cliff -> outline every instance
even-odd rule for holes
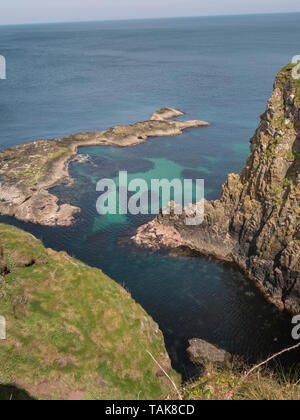
[[[0,399],[58,399],[67,400],[90,399],[157,399],[165,397],[173,392],[172,386],[147,352],[147,349],[176,382],[180,384],[180,376],[172,370],[170,360],[165,348],[163,336],[158,326],[124,289],[97,269],[92,268],[72,258],[64,252],[59,253],[44,247],[42,243],[29,234],[11,226],[0,224],[0,315],[6,318],[6,340],[0,340]]]
[[[261,117],[261,122],[251,142],[251,152],[245,168],[240,175],[230,173],[219,200],[205,203],[205,215],[203,224],[199,226],[187,226],[185,222],[186,215],[166,215],[160,214],[154,221],[140,228],[134,240],[137,244],[155,248],[162,246],[173,247],[184,246],[229,262],[236,263],[259,287],[267,297],[281,309],[286,309],[294,313],[300,313],[300,233],[299,229],[300,201],[300,81],[293,77],[292,71],[295,64],[289,64],[277,74],[273,93],[268,103],[267,110]]]

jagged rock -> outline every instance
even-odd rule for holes
[[[87,163],[91,161],[90,156],[86,155],[78,154],[74,160],[75,161],[79,163]]]
[[[161,109],[157,111],[152,115],[151,120],[165,120],[173,118],[176,118],[184,115],[184,113],[176,109],[172,108],[161,108]]]
[[[232,359],[232,355],[224,350],[221,349],[212,344],[209,343],[201,339],[194,338],[194,339],[189,340],[189,347],[187,350],[190,359],[195,365],[199,365],[203,364],[210,363],[221,365],[229,365]]]
[[[186,214],[179,215],[160,213],[158,217],[149,224],[139,228],[134,240],[137,244],[157,249],[161,246],[174,247],[185,246],[204,254],[211,255],[223,260],[236,263],[257,285],[269,300],[282,309],[286,309],[294,313],[300,313],[300,138],[300,81],[293,79],[291,72],[294,65],[290,64],[277,74],[274,90],[266,111],[261,117],[261,122],[251,142],[251,152],[245,168],[240,175],[230,174],[224,186],[220,199],[212,202],[205,201],[205,209],[204,222],[198,226],[186,226]]]

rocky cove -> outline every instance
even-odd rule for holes
[[[176,248],[187,247],[205,255],[209,255],[222,260],[235,263],[252,279],[267,298],[278,307],[296,314],[300,312],[300,108],[300,81],[291,77],[295,64],[290,64],[279,72],[276,78],[273,92],[266,111],[261,117],[261,122],[251,142],[251,152],[245,168],[240,175],[230,174],[224,186],[220,200],[205,202],[205,214],[204,223],[197,227],[187,226],[185,222],[186,215],[175,215],[170,208],[170,215],[161,213],[155,220],[139,228],[137,234],[133,239],[137,245],[158,249],[162,247]]]
[[[285,279],[297,256],[286,244],[294,242],[294,217],[289,208],[290,226],[287,218],[279,218],[264,201],[268,188],[275,188],[275,181],[295,160],[295,144],[285,141],[297,128],[296,110],[299,101],[292,98],[298,89],[288,68],[267,116],[262,117],[261,140],[256,136],[250,174],[252,184],[247,193],[240,184],[246,183],[243,168],[249,154],[249,139],[253,136],[272,90],[272,83],[278,70],[299,52],[299,14],[282,14],[157,20],[0,26],[1,52],[7,59],[7,80],[0,80],[1,171],[0,226],[0,318],[5,315],[8,341],[0,341],[0,399],[34,399],[173,398],[173,387],[146,349],[173,379],[186,399],[299,399],[299,385],[284,380],[282,372],[277,376],[272,362],[267,371],[259,369],[244,388],[238,388],[246,370],[295,343],[294,325],[286,303],[298,300],[292,295],[293,279]],[[211,218],[204,229],[187,227],[183,219],[173,216],[130,215],[99,216],[95,204],[99,195],[96,189],[98,180],[108,178],[118,184],[118,172],[128,171],[128,180],[175,179],[204,179],[206,204]],[[210,120],[211,126],[188,128],[176,137],[162,135],[169,120]],[[286,195],[291,201],[295,180],[289,173],[283,187],[275,191],[274,204],[283,210]],[[288,371],[299,364],[299,348],[276,360]],[[253,281],[256,274],[279,301],[278,307],[269,303]],[[230,173],[234,173],[224,190],[236,200],[233,206],[229,197],[221,198],[222,186]],[[144,137],[144,128],[152,132],[154,124],[163,137]],[[140,247],[131,238],[146,224]],[[185,110],[186,116],[174,109],[163,109],[149,116],[164,104]],[[286,266],[282,264],[282,251],[286,248]],[[284,159],[272,159],[275,150]],[[295,200],[291,206],[296,210],[300,203]],[[238,392],[232,398],[233,386]],[[242,197],[250,204],[242,205]],[[135,135],[128,140],[129,131]]]
[[[50,194],[48,191],[49,186],[60,185],[63,183],[67,185],[71,185],[71,177],[69,168],[69,164],[71,161],[78,162],[82,165],[87,167],[95,165],[92,158],[87,158],[85,154],[78,155],[77,150],[80,144],[80,147],[85,146],[91,147],[96,139],[92,138],[94,134],[89,133],[87,137],[91,137],[91,145],[89,142],[84,140],[85,134],[78,135],[81,143],[76,144],[74,153],[73,155],[63,156],[62,161],[63,159],[65,170],[65,177],[60,176],[53,182],[53,174],[58,174],[61,172],[57,172],[47,169],[48,179],[40,178],[40,173],[45,171],[44,166],[48,167],[48,159],[55,162],[56,159],[60,160],[60,156],[56,156],[51,153],[48,155],[43,148],[46,144],[48,148],[48,141],[41,141],[41,150],[39,142],[37,142],[36,149],[33,153],[31,149],[35,144],[35,142],[31,143],[28,145],[21,146],[3,151],[5,158],[4,163],[3,176],[1,180],[4,184],[12,186],[15,180],[18,188],[22,188],[25,184],[25,188],[30,188],[31,192],[29,193],[45,193]],[[49,238],[51,235],[51,230],[53,230],[53,235],[57,235],[60,229],[67,232],[74,228],[74,232],[78,229],[77,236],[81,228],[75,224],[76,219],[74,217],[76,211],[69,213],[70,218],[64,219],[62,216],[61,210],[65,208],[69,210],[71,208],[79,210],[81,207],[80,205],[76,206],[68,204],[74,201],[69,199],[69,194],[65,200],[66,204],[62,204],[59,200],[59,195],[56,196],[55,189],[51,194],[57,204],[57,211],[52,210],[50,213],[44,213],[44,204],[40,208],[40,214],[48,214],[44,219],[39,216],[36,219],[35,212],[31,214],[31,209],[29,212],[30,218],[23,217],[18,217],[20,221],[30,221],[35,222],[34,225],[23,223],[25,224],[20,223],[24,228],[26,230],[30,230],[39,237],[45,235],[46,241],[49,245]],[[135,239],[138,244],[149,245],[152,249],[156,250],[163,245],[171,246],[172,248],[179,249],[183,247],[198,250],[191,246],[188,240],[183,241],[181,232],[174,228],[173,224],[167,223],[160,223],[158,229],[157,220],[148,223],[146,227],[139,228],[139,232],[147,232],[146,242],[139,242],[136,237]],[[211,360],[211,358],[207,359],[207,355],[212,357],[215,363],[219,363],[223,364],[223,360],[227,363],[231,356],[226,352],[217,347],[213,346],[207,342],[202,340],[199,338],[192,339],[192,337],[197,335],[188,333],[189,342],[190,344],[189,351],[190,359],[198,366],[199,363],[204,360]],[[23,387],[31,391],[32,394],[39,397],[41,394],[46,394],[52,397],[55,387],[60,386],[59,382],[52,382],[44,380],[36,386],[29,382],[25,383],[23,378],[19,376],[19,380],[16,382],[19,387]],[[162,109],[154,114],[149,122],[152,126],[152,121],[161,123],[161,121],[165,127],[164,121],[168,118],[173,118],[182,116],[182,112],[172,109]],[[44,263],[48,264],[47,261],[34,260],[34,264],[32,264],[31,255],[31,251],[29,248],[29,260],[24,262],[23,263],[24,255],[22,260],[18,269],[25,270],[24,273],[27,272],[26,270],[31,268],[34,272],[41,269]],[[103,388],[101,392],[102,394],[111,391],[106,388],[111,386],[111,379],[114,374],[111,372],[106,377],[103,370],[99,377],[95,376],[95,385],[100,384]],[[20,305],[17,309],[20,312],[30,309],[30,316],[32,316],[31,306],[36,304],[35,303],[27,302],[27,289],[31,290],[32,285],[28,285],[25,289],[25,293],[22,297]],[[127,145],[127,140],[123,142],[120,138],[115,145],[119,146],[127,146],[137,144],[145,143],[146,139],[141,137],[139,129],[138,132],[135,131],[135,135],[133,143],[131,143],[131,139]],[[72,391],[73,385],[69,391],[61,388],[61,392],[62,398],[80,398],[84,395],[81,390],[74,392]],[[65,259],[72,265],[68,265],[68,270],[74,266],[75,268],[78,264],[81,268],[81,263],[65,255],[61,255],[62,264],[66,264]],[[27,212],[32,207],[31,196],[30,196],[21,203],[21,208],[23,205]],[[14,231],[13,243],[15,247],[16,241],[15,236],[20,236],[25,242],[33,239],[30,237],[23,238],[21,231],[15,232]],[[27,157],[32,163],[35,158],[38,156],[37,165],[29,166],[37,169],[31,173],[28,166]],[[52,283],[53,277],[55,281],[57,281],[56,274],[50,271],[49,276],[49,283],[52,287],[56,287],[56,283]],[[98,249],[103,253],[109,240],[105,233],[98,234],[100,235],[104,235],[103,247]],[[194,121],[192,122],[183,124],[187,124],[191,127],[197,127],[199,124],[204,126],[209,123]],[[67,363],[67,368],[73,364],[71,360],[58,360],[62,367]],[[159,378],[159,383],[164,382],[160,372],[153,370],[153,377],[155,376]],[[132,267],[122,270],[122,279],[126,278],[126,272],[127,270],[129,275],[132,271]],[[165,360],[166,364],[165,368],[170,372],[176,375],[171,369],[169,360]],[[182,340],[182,345],[185,353],[188,346],[188,340]],[[18,182],[22,179],[22,175],[29,177],[31,181],[27,180],[24,184]],[[71,240],[69,238],[65,245],[59,245],[63,249],[67,249]],[[114,141],[110,143],[111,139],[106,144],[103,139],[100,141],[104,141],[98,145],[106,145],[115,144]],[[50,250],[49,255],[53,256],[55,261],[57,254]],[[122,265],[119,259],[121,257],[121,253],[119,249],[118,258],[118,265]],[[2,226],[5,235],[7,232],[9,227]],[[18,150],[20,152],[15,161],[14,153]],[[132,301],[130,301],[131,308],[134,312],[134,305]],[[10,250],[7,256],[9,262],[11,259]],[[160,136],[166,135],[160,131],[156,132]],[[173,261],[169,268],[171,273],[173,269]],[[154,333],[157,335],[158,327],[154,327]],[[42,159],[46,159],[46,164],[41,164]],[[102,262],[99,262],[97,257],[97,265],[102,266]],[[54,247],[57,248],[57,239],[56,237]],[[104,264],[105,272],[110,271]],[[163,352],[164,350],[163,344],[161,341],[160,344]],[[3,214],[14,214],[14,212],[6,213],[3,210]],[[53,217],[55,213],[59,214],[58,218]],[[167,121],[167,123],[171,123],[174,129],[173,121]],[[4,235],[1,242],[5,242],[6,239]],[[7,311],[8,309],[8,315],[11,310],[8,304]],[[14,168],[13,164],[14,161],[18,163]],[[231,259],[221,258],[227,261],[232,261]],[[19,163],[26,165],[18,167]],[[82,234],[83,236],[87,233],[83,230]],[[200,334],[196,337],[203,337],[204,335]],[[44,362],[42,358],[39,362],[43,364]],[[8,220],[15,224],[10,217]],[[155,135],[152,130],[150,136]],[[6,203],[10,208],[10,205],[6,199]],[[184,310],[182,313],[186,316],[187,314]],[[144,127],[144,123],[138,123]],[[39,308],[33,310],[39,312]],[[181,122],[176,121],[175,123],[181,124]],[[210,253],[201,252],[207,255]],[[193,294],[198,292],[195,289]],[[174,131],[172,131],[171,135],[174,135]],[[36,196],[38,204],[39,198]],[[75,304],[71,302],[71,307]],[[274,331],[274,336],[278,334]],[[23,351],[27,351],[26,346]],[[58,350],[54,349],[54,354]],[[57,362],[53,358],[54,364]],[[215,314],[211,313],[212,318]],[[91,265],[96,265],[95,263],[91,263]],[[5,266],[4,266],[4,272],[6,272]],[[147,305],[142,305],[143,307],[147,307]],[[41,180],[46,183],[42,184]],[[35,184],[31,185],[34,180]],[[29,207],[25,208],[28,203]],[[85,270],[89,270],[87,266]],[[45,305],[43,301],[43,309]],[[102,365],[101,369],[105,369]],[[181,131],[177,133],[175,134],[180,134]],[[54,139],[54,144],[57,142]],[[38,169],[41,166],[42,170]],[[19,214],[17,209],[16,214]],[[165,335],[165,328],[163,328],[164,332]],[[215,340],[210,341],[215,343]],[[14,172],[16,167],[16,174]],[[143,265],[143,272],[145,268]],[[166,337],[169,336],[167,332]],[[167,346],[168,350],[169,352],[169,346]],[[174,354],[172,358],[174,361]],[[68,187],[69,190],[72,187]],[[113,278],[116,276],[110,276]],[[23,297],[25,300],[23,303]],[[152,339],[150,336],[150,342]],[[227,345],[223,346],[227,348]],[[136,130],[136,125],[134,129]],[[23,321],[19,323],[22,324]]]
[[[81,222],[88,217],[84,195],[84,190],[95,189],[91,182],[92,176],[87,179],[87,183],[82,186],[82,198],[75,200],[72,192],[78,193],[78,186],[77,172],[73,170],[74,165],[95,173],[97,178],[103,162],[102,177],[111,173],[104,160],[94,161],[92,150],[94,144],[102,146],[112,146],[113,160],[117,149],[120,157],[126,154],[126,146],[138,146],[131,149],[142,158],[148,136],[165,136],[181,134],[184,128],[203,126],[209,126],[207,122],[199,121],[185,122],[167,120],[171,118],[183,117],[183,113],[173,108],[163,108],[153,114],[149,121],[128,126],[114,127],[106,132],[80,134],[52,140],[42,140],[11,148],[1,152],[4,158],[1,167],[4,198],[1,203],[3,215],[14,215],[21,222],[16,222],[15,218],[4,218],[5,222],[15,224],[41,238],[47,245],[56,249],[67,250],[92,266],[100,267],[121,284],[129,284],[130,289],[134,290],[136,286],[130,278],[136,270],[136,277],[141,275],[134,267],[143,254],[139,253],[137,262],[135,256],[130,257],[127,251],[122,255],[118,246],[113,245],[115,233],[112,223],[109,236],[100,227],[92,228]],[[213,248],[208,240],[204,239],[206,249],[191,245],[191,241],[203,227],[189,228],[185,237],[185,228],[184,217],[172,216],[168,217],[161,214],[154,220],[141,227],[140,219],[136,218],[134,225],[139,233],[134,238],[134,242],[157,251],[162,245],[173,249],[172,254],[177,256],[175,262],[184,254],[189,261],[189,254],[179,252],[182,247],[207,255],[212,255],[220,260],[237,263],[234,259],[227,255],[222,254],[228,236],[220,236],[217,228]],[[180,344],[182,356],[188,345],[187,340],[196,337],[206,338],[212,342],[220,344],[234,353],[240,353],[240,348],[220,342],[208,333],[202,332],[197,335],[192,329],[187,328],[186,335]],[[95,236],[99,228],[98,238],[103,237],[100,242],[101,258],[84,238]],[[196,265],[196,257],[190,265],[192,271],[184,269],[185,275],[194,277],[193,270],[197,265],[200,273],[206,268],[206,260],[200,259]],[[152,314],[152,305],[148,301],[151,297],[146,296],[147,285],[143,297],[139,291],[133,296]],[[16,203],[14,195],[10,196],[4,192],[7,187],[9,192],[15,186],[20,191],[26,191],[21,201]],[[216,225],[222,221],[225,227],[227,222],[222,211],[210,214]],[[127,267],[125,271],[115,267],[114,257],[116,250],[122,259],[121,266]],[[164,276],[170,269],[170,275],[174,267],[171,259],[159,276]],[[234,279],[232,283],[242,281],[230,268],[224,278],[228,276]],[[163,325],[164,317],[160,315],[161,311],[156,309],[155,319]],[[80,249],[72,245],[78,241],[78,235],[83,238]],[[288,320],[284,336],[289,336],[290,321]],[[270,335],[275,335],[271,339],[277,340],[278,332],[270,330]],[[223,208],[217,204],[206,202],[206,206]],[[67,151],[58,149],[62,145],[70,147]],[[182,281],[178,279],[177,289],[181,290]],[[83,214],[80,219],[74,217],[82,210]],[[148,143],[149,150],[155,148],[154,143]],[[85,147],[82,154],[78,155],[78,148]],[[105,147],[101,148],[101,155],[106,154]],[[182,230],[176,228],[178,223],[182,223]],[[239,175],[231,175],[229,179],[236,179]],[[218,271],[213,272],[212,276],[219,277]],[[247,292],[249,296],[253,293],[251,287]],[[218,306],[214,304],[210,306],[216,311]],[[278,305],[281,309],[285,306],[280,301]],[[178,138],[178,144],[187,140]],[[230,187],[232,191],[236,190],[236,185]],[[198,292],[194,285],[193,295]],[[172,138],[169,146],[174,147]],[[49,197],[52,204],[47,206]],[[269,294],[268,298],[274,302],[273,298]],[[209,319],[216,316],[210,313]],[[184,274],[179,271],[178,278]],[[266,319],[273,316],[265,314]],[[85,153],[92,154],[89,158]],[[227,298],[223,295],[222,302]],[[231,206],[229,212],[234,212]],[[249,349],[243,349],[245,354]],[[161,144],[162,139],[156,141]],[[46,153],[49,147],[50,153]]]

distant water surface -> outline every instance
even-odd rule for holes
[[[119,216],[101,217],[96,213],[95,204],[98,196],[95,189],[96,181],[104,177],[115,178],[120,170],[127,170],[131,177],[154,178],[205,178],[207,199],[217,199],[228,173],[241,171],[249,152],[249,140],[254,133],[272,90],[272,84],[277,71],[298,54],[300,37],[299,14],[184,19],[37,25],[0,27],[0,53],[7,58],[7,81],[0,81],[0,104],[1,148],[23,143],[39,138],[52,138],[82,131],[101,130],[114,125],[146,120],[157,108],[171,106],[184,110],[188,119],[202,119],[212,122],[212,127],[188,130],[181,137],[152,139],[147,143],[132,148],[98,147],[81,149],[91,157],[91,164],[71,163],[70,170],[76,182],[72,187],[59,187],[55,189],[61,200],[80,206],[82,210],[76,225],[70,228],[47,228],[21,223],[9,218],[0,218],[34,233],[47,245],[58,250],[65,250],[89,264],[100,268],[130,291],[134,297],[161,326],[174,366],[186,376],[196,374],[184,353],[191,337],[202,337],[253,362],[291,343],[291,317],[268,304],[248,279],[235,267],[202,257],[191,256],[171,256],[166,252],[153,253],[120,243],[120,239],[134,234],[136,228],[151,219],[146,216]],[[297,360],[298,355],[292,355],[289,360]]]

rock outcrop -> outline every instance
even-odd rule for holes
[[[299,227],[300,201],[300,80],[293,77],[292,70],[295,64],[290,64],[283,69],[277,75],[272,96],[269,100],[267,110],[261,117],[261,122],[251,142],[251,152],[245,168],[240,175],[230,174],[223,188],[222,194],[219,200],[205,203],[205,211],[204,222],[198,226],[186,226],[186,215],[161,214],[149,224],[141,227],[134,239],[137,244],[155,248],[160,246],[175,247],[184,246],[229,262],[233,262],[240,266],[249,277],[253,279],[268,299],[282,309],[286,309],[294,313],[300,313],[300,231]]]
[[[194,339],[189,340],[189,346],[187,352],[191,361],[196,365],[211,363],[216,364],[221,366],[223,365],[228,366],[232,360],[232,355],[224,350],[201,339],[194,338]]]
[[[154,113],[151,118],[151,120],[167,120],[172,118],[176,118],[184,115],[184,113],[178,110],[173,108],[169,108],[165,107],[166,108],[162,108]]]
[[[40,140],[7,149],[0,152],[0,214],[4,215],[13,216],[20,220],[50,226],[68,226],[74,223],[74,215],[81,210],[68,204],[60,205],[58,198],[47,191],[52,187],[71,182],[68,169],[70,161],[78,159],[77,148],[98,145],[111,145],[123,147],[133,146],[147,141],[148,137],[169,136],[174,136],[182,134],[183,130],[194,127],[207,126],[208,122],[200,121],[176,121],[168,119],[184,115],[181,111],[170,108],[163,108],[154,114],[150,120],[126,126],[115,126],[106,131],[75,134],[60,139],[46,140]]]

